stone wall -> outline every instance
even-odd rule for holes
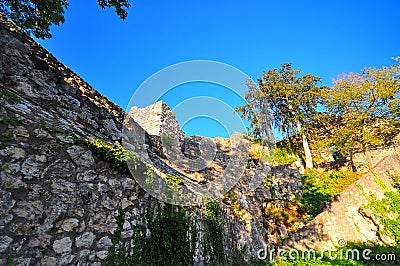
[[[113,170],[110,164],[98,157],[85,147],[72,141],[73,135],[85,140],[98,139],[111,144],[121,139],[122,124],[125,114],[123,110],[103,96],[10,22],[0,16],[0,171],[0,264],[4,265],[11,256],[15,265],[98,265],[107,254],[116,225],[117,206],[120,199],[126,212],[122,235],[122,240],[130,242],[133,238],[134,230],[146,211],[146,204],[149,194],[145,193],[129,174],[121,174]],[[259,218],[259,207],[269,189],[249,190],[242,182],[236,188],[238,198],[246,212],[245,219],[235,214],[230,204],[220,203],[224,219],[224,251],[228,261],[243,250],[247,262],[254,258],[258,249],[268,236]],[[170,109],[163,102],[155,104],[160,108],[155,119],[157,131],[147,128],[149,134],[159,136],[179,128]],[[155,167],[173,169],[172,173],[185,177],[184,173],[170,167],[161,150],[151,156]],[[224,153],[229,148],[221,144],[221,157],[216,158],[215,165],[221,166],[227,159]],[[152,153],[154,149],[149,141],[148,153]],[[284,194],[288,186],[283,185],[280,194]],[[202,263],[203,257],[200,253],[197,263]],[[281,177],[290,183],[291,176]],[[183,133],[179,132],[178,138],[183,138]],[[202,206],[198,206],[198,211],[202,211]],[[202,243],[196,243],[200,249]]]
[[[112,234],[116,228],[117,207],[120,199],[127,210],[126,221],[122,235],[123,239],[132,237],[134,227],[143,213],[147,196],[129,175],[122,176],[111,169],[109,164],[97,158],[88,150],[81,146],[74,144],[71,139],[64,134],[50,131],[22,116],[18,121],[8,124],[7,129],[13,129],[15,135],[5,148],[0,151],[1,171],[0,175],[1,183],[0,195],[1,201],[1,211],[0,264],[4,265],[7,258],[11,255],[15,265],[56,265],[97,263],[106,256],[111,243]]]
[[[182,141],[184,136],[184,132],[180,128],[174,114],[169,106],[163,101],[159,101],[144,108],[139,108],[135,106],[131,108],[129,113],[132,118],[150,135],[155,136],[166,136],[173,137],[178,136],[180,141]]]
[[[248,263],[252,260],[257,262],[257,252],[267,246],[278,247],[280,238],[285,238],[290,230],[285,223],[278,223],[271,217],[267,207],[271,205],[281,208],[288,203],[301,196],[303,192],[303,187],[300,176],[299,170],[294,163],[292,164],[284,165],[273,167],[266,165],[258,165],[258,168],[251,168],[246,170],[243,177],[235,187],[233,187],[225,197],[221,204],[225,219],[224,227],[225,237],[225,245],[227,250],[235,250],[234,254],[243,253],[244,261]],[[268,174],[272,175],[270,183],[266,183],[265,179]],[[300,222],[294,226],[302,227],[304,224]]]
[[[124,225],[123,239],[131,238],[135,224],[144,211],[147,195],[135,182],[130,175],[121,175],[111,169],[109,164],[94,156],[89,150],[73,143],[71,136],[75,135],[84,139],[101,139],[110,143],[121,138],[121,123],[125,114],[122,109],[108,100],[11,23],[0,16],[0,141],[1,186],[0,191],[0,264],[4,265],[8,257],[12,256],[15,265],[35,265],[98,264],[106,256],[116,224],[117,205],[120,198],[127,209],[127,221]]]
[[[367,156],[370,158],[366,158],[365,154],[361,153],[357,153],[353,155],[353,161],[357,169],[357,171],[367,171],[368,167],[368,163],[367,163],[369,159],[371,160],[371,164],[374,165],[378,164],[381,160],[389,156],[392,156],[400,153],[400,135],[398,135],[393,141],[390,145],[387,145],[383,147],[373,149],[368,151]]]
[[[9,91],[19,96],[17,104],[12,104],[4,100],[1,106],[18,115],[25,117],[34,122],[40,123],[44,120],[49,127],[66,130],[80,136],[105,139],[112,142],[121,138],[121,123],[125,114],[123,110],[99,93],[67,67],[65,66],[29,37],[21,32],[15,25],[0,16],[0,89]]]

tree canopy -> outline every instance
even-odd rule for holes
[[[265,72],[258,80],[258,84],[248,83],[248,90],[245,95],[245,99],[249,102],[235,110],[242,113],[242,117],[250,121],[250,129],[254,135],[261,137],[269,135],[272,128],[276,128],[286,137],[299,133],[302,135],[303,148],[306,159],[306,167],[313,168],[311,154],[305,132],[306,126],[312,121],[312,117],[316,114],[320,95],[324,87],[318,87],[317,83],[321,81],[321,78],[308,74],[298,77],[302,70],[294,70],[291,63],[283,63],[280,69],[273,69]]]
[[[343,74],[333,81],[333,86],[325,91],[322,98],[326,111],[321,117],[322,124],[328,129],[329,134],[322,136],[321,141],[325,142],[325,146],[332,147],[344,156],[350,156],[355,152],[362,152],[366,154],[370,148],[388,144],[400,131],[400,98],[400,81],[399,63],[379,68],[364,68],[361,73],[355,73]]]
[[[254,137],[269,136],[273,127],[278,128],[284,137],[290,137],[297,134],[301,137],[307,168],[312,168],[313,164],[308,141],[311,140],[315,148],[331,149],[338,158],[348,158],[352,163],[352,154],[363,152],[367,161],[371,167],[371,159],[368,154],[371,149],[390,144],[400,132],[400,57],[398,57],[395,64],[378,68],[371,67],[363,69],[360,73],[353,73],[343,74],[333,81],[333,87],[317,86],[321,79],[310,74],[299,76],[302,71],[293,69],[291,63],[283,63],[280,69],[273,69],[265,72],[258,80],[258,84],[247,82],[248,89],[245,95],[247,104],[235,110],[242,113],[242,117],[250,121],[250,129]]]
[[[59,25],[65,22],[64,14],[69,5],[67,0],[23,0],[25,1],[17,0],[0,0],[0,12],[13,21],[24,30],[34,35],[35,37],[43,39],[51,37],[50,26],[55,25]],[[128,0],[97,0],[98,4],[101,8],[115,8],[115,12],[121,19],[125,19],[128,13],[126,9],[130,7]]]

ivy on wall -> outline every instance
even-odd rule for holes
[[[210,201],[205,205],[204,212],[204,233],[203,254],[209,258],[209,265],[222,265],[225,261],[223,241],[223,227],[222,229],[223,220],[221,210],[218,202],[214,201]]]
[[[84,140],[75,136],[72,136],[74,143],[83,145],[90,150],[96,155],[106,161],[110,162],[112,168],[123,174],[130,173],[127,163],[128,159],[134,163],[133,165],[137,165],[138,161],[134,152],[126,150],[121,144],[117,142],[113,145],[107,143],[99,139],[89,140],[91,141]]]
[[[147,204],[145,214],[136,226],[133,241],[124,243],[121,238],[125,216],[125,210],[119,207],[117,218],[117,228],[114,232],[112,243],[107,256],[103,261],[102,265],[157,265],[193,265],[196,247],[198,240],[198,219],[195,215],[195,207],[187,207],[161,203],[155,199],[150,197]],[[202,251],[207,265],[226,265],[223,241],[223,219],[219,204],[215,201],[208,201],[202,210],[204,214],[204,237],[202,245]],[[136,154],[128,151],[118,143],[112,145],[98,139],[89,141],[73,137],[74,142],[84,146],[90,150],[97,156],[111,163],[111,167],[123,174],[130,172],[126,160],[132,160],[137,163]],[[182,185],[182,181],[176,177],[164,173],[166,181],[173,186]],[[152,174],[149,168],[145,174],[151,178]]]
[[[120,218],[124,215],[124,211],[120,209],[117,221],[118,227],[114,234],[112,241],[113,245],[110,249],[107,258],[103,261],[103,265],[136,265],[140,266],[149,265],[180,265],[185,266],[194,264],[194,255],[197,239],[197,229],[196,220],[193,216],[194,212],[193,208],[188,207],[176,206],[168,204],[163,205],[155,199],[149,198],[145,216],[136,227],[132,245],[129,243],[121,244],[121,232],[124,220]]]

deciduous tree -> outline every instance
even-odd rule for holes
[[[247,83],[248,89],[245,96],[248,103],[245,105],[235,110],[242,113],[242,117],[250,121],[250,128],[254,135],[261,137],[270,134],[272,128],[277,128],[286,138],[295,134],[301,134],[303,147],[305,156],[306,167],[310,169],[314,167],[305,129],[308,124],[312,121],[312,117],[316,114],[319,100],[323,87],[316,86],[321,80],[321,78],[308,74],[298,76],[302,71],[293,69],[291,63],[283,63],[280,69],[273,69],[266,72],[258,80],[258,85],[251,82]]]
[[[0,12],[12,20],[23,29],[32,34],[38,38],[49,38],[52,36],[50,32],[50,26],[64,24],[64,13],[68,6],[68,0],[0,0]],[[127,15],[126,9],[130,7],[128,0],[97,0],[98,4],[102,9],[114,7],[117,15],[122,19],[125,19]]]
[[[353,73],[343,74],[333,81],[333,86],[324,92],[324,103],[327,113],[324,122],[330,133],[324,136],[327,146],[335,147],[335,150],[346,156],[350,156],[356,152],[364,152],[370,167],[372,162],[367,152],[372,148],[390,143],[394,136],[399,133],[400,121],[400,83],[399,60],[397,59],[397,63],[390,66],[384,66],[380,68],[376,68],[372,67],[363,69],[361,73]]]

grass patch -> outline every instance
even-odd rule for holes
[[[296,161],[297,159],[294,154],[296,154],[294,152],[286,148],[277,148],[270,150],[266,147],[259,144],[257,144],[251,143],[249,151],[249,158],[252,160],[256,163],[261,162],[268,162],[272,164],[277,164],[279,165],[291,163]]]
[[[400,191],[398,187],[393,191],[386,191],[385,193],[386,197],[380,200],[374,200],[367,205],[361,208],[361,210],[365,209],[369,209],[373,211],[375,217],[379,220],[381,225],[378,232],[381,236],[382,235],[386,236],[395,241],[396,246],[400,247]],[[392,177],[392,182],[394,186],[400,178],[397,176]]]
[[[279,164],[285,164],[295,162],[297,159],[294,154],[294,152],[286,148],[277,148],[271,151],[272,163],[275,162]]]
[[[173,186],[173,185],[180,186],[184,185],[184,181],[180,178],[173,175],[168,174],[165,170],[160,171],[164,174],[164,177],[167,181],[169,183]]]
[[[301,206],[306,209],[308,213],[314,216],[318,214],[331,202],[333,197],[337,195],[347,187],[354,182],[360,178],[364,173],[355,172],[347,171],[338,171],[324,172],[320,173],[312,170],[303,175],[302,179],[304,187],[304,191],[300,201]]]

